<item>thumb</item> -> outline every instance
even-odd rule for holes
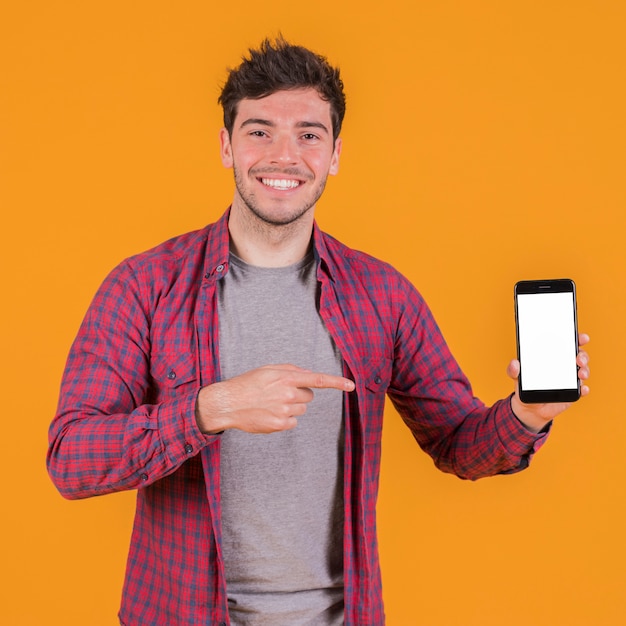
[[[515,380],[519,377],[520,369],[520,362],[516,359],[512,359],[507,368],[507,375],[511,378]]]

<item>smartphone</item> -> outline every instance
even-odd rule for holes
[[[515,286],[515,309],[518,358],[521,366],[519,380],[519,397],[523,403],[573,402],[580,398],[580,384],[576,359],[578,351],[578,338],[575,282],[569,279],[519,281]]]

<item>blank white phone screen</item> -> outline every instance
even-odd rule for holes
[[[577,377],[574,304],[574,294],[570,292],[562,293],[530,294],[518,294],[518,326],[520,350],[520,360],[522,364],[522,388],[526,391],[556,389],[577,389]]]

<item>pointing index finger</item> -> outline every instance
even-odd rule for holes
[[[302,372],[302,374],[297,377],[298,381],[298,386],[319,389],[338,389],[338,390],[351,392],[355,389],[355,385],[354,381],[343,377],[317,372]]]

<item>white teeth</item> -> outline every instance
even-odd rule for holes
[[[279,190],[284,190],[296,188],[301,183],[296,180],[290,180],[272,179],[262,178],[261,180],[263,184]]]

